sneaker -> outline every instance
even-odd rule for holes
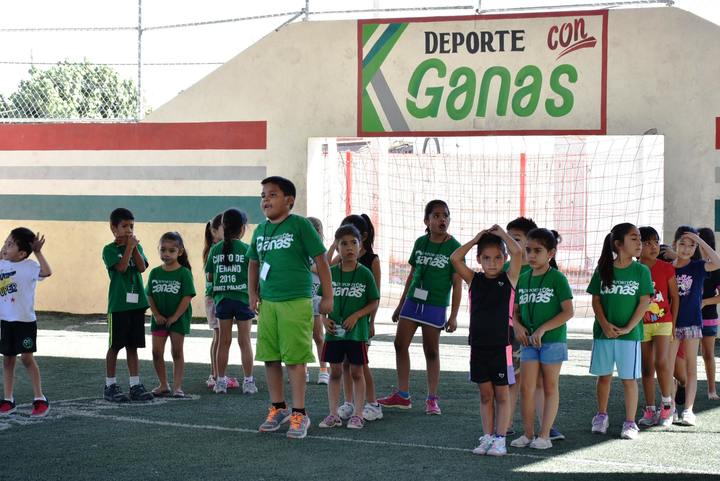
[[[621,439],[635,440],[639,437],[639,428],[635,422],[631,421],[625,421],[622,428],[621,435]]]
[[[49,403],[46,399],[41,400],[33,400],[33,408],[31,412],[31,417],[36,418],[43,417],[47,415],[50,409]]]
[[[656,424],[656,410],[649,407],[645,407],[642,418],[639,419],[637,423],[640,426],[648,427]]]
[[[680,424],[681,422],[681,417],[678,413],[678,411],[676,407],[673,411],[673,415],[672,416],[673,420],[672,423],[675,424]]]
[[[110,402],[129,402],[130,398],[126,394],[121,391],[120,387],[116,383],[109,386],[105,386],[104,391],[104,399]]]
[[[506,437],[513,436],[517,433],[516,432],[513,425],[512,427],[512,425],[508,427],[506,431]]]
[[[549,433],[549,439],[552,441],[560,440],[564,440],[566,439],[565,435],[560,432],[555,426],[552,426]]]
[[[258,389],[254,381],[254,380],[250,381],[244,381],[243,384],[242,390],[243,394],[256,394],[258,391]]]
[[[349,418],[347,425],[347,428],[352,429],[361,429],[364,425],[363,420],[360,416],[354,415]]]
[[[287,432],[287,437],[294,439],[301,439],[306,437],[308,429],[311,423],[309,417],[298,412],[293,412],[290,417],[290,427]]]
[[[372,421],[379,420],[383,418],[382,406],[380,404],[374,405],[370,403],[366,403],[363,410],[362,415],[363,419],[367,421]]]
[[[147,391],[142,383],[130,387],[129,393],[131,401],[148,401],[153,400],[154,396],[151,392]]]
[[[505,437],[495,437],[490,447],[486,453],[489,456],[503,456],[507,454],[506,441]]]
[[[339,407],[337,411],[337,415],[344,421],[349,419],[353,415],[355,408],[353,403],[345,402]]]
[[[206,386],[210,389],[214,388],[215,384],[215,378],[211,375],[209,375],[208,378],[205,383],[206,383]]]
[[[317,385],[328,385],[329,383],[329,372],[327,371],[323,371],[321,370],[318,375]]]
[[[691,409],[685,409],[682,413],[682,419],[681,424],[685,426],[695,426],[696,424],[696,416]]]
[[[552,448],[552,442],[549,438],[547,439],[537,437],[529,444],[529,448],[542,450]]]
[[[431,415],[441,415],[441,410],[439,406],[437,401],[438,401],[437,397],[435,397],[426,399],[425,410],[426,414]]]
[[[291,413],[289,409],[285,408],[281,409],[271,406],[269,409],[268,415],[264,423],[259,427],[259,431],[264,432],[273,432],[278,430],[282,424],[290,420]]]
[[[14,402],[7,400],[3,399],[0,403],[0,416],[8,416],[16,412],[16,406]]]
[[[592,422],[592,427],[591,432],[595,434],[606,434],[609,426],[609,418],[607,414],[598,413],[593,417]]]
[[[320,422],[319,425],[320,428],[331,428],[339,426],[342,426],[342,420],[336,414],[330,414]]]
[[[520,448],[524,448],[530,445],[533,441],[523,434],[522,436],[512,441],[510,444],[513,447]]]
[[[480,443],[477,447],[472,450],[473,454],[482,455],[486,455],[488,450],[489,450],[493,443],[493,436],[487,434],[479,438]]]
[[[675,404],[678,405],[684,405],[686,396],[686,391],[685,386],[679,385],[678,384],[676,391],[675,400]]]
[[[221,378],[219,377],[216,381],[216,383],[213,389],[215,393],[220,394],[227,394],[228,384],[229,379],[227,378]]]
[[[240,384],[237,378],[233,377],[227,377],[227,389],[236,389],[240,388]]]
[[[657,424],[663,427],[668,427],[672,425],[673,421],[673,411],[671,407],[663,407],[659,412],[657,420]]]
[[[400,395],[395,388],[390,396],[378,399],[377,402],[385,407],[389,407],[403,409],[411,409],[412,407],[411,397],[405,398]]]

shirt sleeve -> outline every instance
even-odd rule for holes
[[[144,253],[142,246],[138,243],[137,248],[145,264],[146,269],[149,265],[149,263]]]
[[[181,294],[183,297],[188,296],[194,297],[196,294],[192,273],[188,268],[183,268],[183,276],[181,290]]]
[[[148,276],[147,284],[146,285],[145,292],[148,298],[152,298],[152,282],[154,278],[154,270],[155,269],[151,270]]]
[[[305,217],[298,216],[300,228],[300,232],[308,257],[314,258],[322,254],[326,251],[321,239],[318,233],[309,221]]]
[[[412,267],[416,267],[416,253],[418,246],[419,239],[417,240],[416,240],[413,246],[408,262]]]
[[[253,235],[246,254],[249,260],[253,260],[258,261],[259,257],[257,249],[257,240],[259,228],[259,224],[253,233]]]
[[[115,246],[109,245],[104,247],[102,254],[103,260],[105,265],[108,270],[112,270],[117,263],[118,263],[120,259],[117,255],[117,250],[113,248]]]
[[[204,266],[204,272],[209,273],[214,273],[213,259],[213,255],[215,250],[214,246],[209,250],[207,259]]]
[[[569,283],[566,277],[558,271],[557,272],[556,282],[554,287],[557,298],[559,302],[563,302],[567,300],[573,299],[572,291],[570,287]],[[528,274],[532,275],[530,271]]]
[[[588,293],[592,295],[601,295],[600,284],[600,280],[599,271],[596,269],[593,274],[590,282],[586,291]]]
[[[366,296],[369,301],[373,301],[379,299],[380,297],[374,277],[370,271],[366,272]]]

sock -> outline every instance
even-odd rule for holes
[[[252,376],[248,376],[250,377],[244,377],[244,381],[245,383],[249,382],[253,382],[254,381],[254,377]]]
[[[287,407],[285,401],[281,401],[283,402],[273,403],[271,405],[277,409],[286,409]]]
[[[602,412],[598,411],[597,414],[598,415],[602,415],[607,416],[607,412]]]
[[[108,387],[114,384],[116,384],[116,377],[106,377],[106,387]]]
[[[47,398],[43,395],[44,396],[36,397],[35,396],[34,401],[40,400],[45,401],[47,401]]]
[[[652,405],[654,406],[646,406],[646,409],[648,409],[653,412],[657,411],[656,410],[656,406]]]
[[[670,396],[665,397],[664,395],[661,399],[662,399],[663,408],[669,409],[670,407],[671,409],[672,400]]]
[[[505,435],[496,434],[495,437],[497,439],[504,441],[505,439]]]
[[[140,377],[138,376],[129,376],[129,383],[130,387],[133,387],[140,384]]]
[[[321,366],[320,371],[322,373],[326,373],[328,372],[328,368],[327,367],[323,368]]]
[[[408,391],[402,391],[398,390],[397,392],[401,397],[405,399],[409,399],[410,395]]]
[[[306,415],[306,411],[305,408],[293,408],[292,411],[294,413],[299,413],[303,415]]]
[[[14,403],[14,397],[9,397],[11,398],[5,398],[4,400],[8,401],[12,403]]]

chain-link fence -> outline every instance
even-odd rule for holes
[[[60,2],[13,2],[5,6],[0,24],[0,122],[87,120],[127,121],[140,119],[251,45],[263,36],[296,21],[376,17],[444,15],[503,12],[516,9],[548,8],[550,1],[515,1],[511,10],[504,0],[468,2],[464,5],[457,1],[430,1],[426,7],[401,0],[363,0],[341,3],[331,0],[281,0],[266,4],[259,2],[222,2],[218,0],[205,0],[201,11],[173,3],[173,10],[168,10],[168,3],[157,0],[139,0],[135,2],[99,2],[87,0],[76,0],[71,4]],[[592,8],[669,2],[642,1],[593,3],[572,6]],[[567,0],[555,0],[554,6],[567,8]],[[210,14],[225,15],[205,20],[196,17]],[[352,5],[352,9],[339,10],[337,5]],[[282,9],[277,13],[268,13],[269,8]],[[36,25],[26,25],[28,17]]]

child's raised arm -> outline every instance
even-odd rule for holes
[[[457,274],[469,285],[472,283],[472,280],[476,273],[466,265],[465,258],[468,253],[477,243],[482,235],[489,231],[483,230],[478,233],[473,239],[455,250],[450,256],[450,260]]]
[[[44,246],[45,240],[44,236],[38,232],[34,241],[31,246],[40,266],[40,271],[39,276],[42,278],[49,277],[52,273],[51,267],[41,251],[42,247]]]
[[[522,249],[515,239],[508,234],[502,227],[496,224],[491,227],[488,231],[490,233],[498,236],[504,241],[508,249],[511,258],[510,261],[510,265],[507,274],[513,286],[516,286],[520,273],[522,265]]]
[[[686,232],[682,235],[691,239],[698,244],[701,252],[702,258],[706,260],[705,270],[709,272],[720,269],[720,255],[699,236],[697,234],[690,232]]]

